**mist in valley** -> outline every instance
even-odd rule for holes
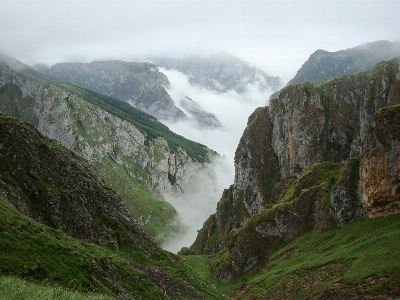
[[[201,229],[204,222],[211,214],[215,213],[217,203],[220,199],[224,190],[234,183],[234,156],[238,144],[249,117],[257,107],[268,105],[269,96],[275,91],[265,89],[261,90],[263,78],[259,78],[253,83],[248,83],[246,91],[242,94],[230,90],[225,93],[220,93],[189,84],[189,77],[179,71],[160,68],[160,71],[167,75],[171,85],[166,88],[178,107],[181,99],[187,95],[207,111],[213,113],[219,120],[222,126],[218,128],[201,127],[193,118],[186,121],[174,122],[164,122],[171,130],[187,138],[205,145],[221,155],[199,172],[196,176],[189,178],[182,184],[183,196],[178,198],[167,198],[166,200],[172,204],[178,212],[180,218],[179,222],[185,226],[184,233],[177,236],[161,247],[172,252],[177,252],[183,247],[189,247],[194,241],[197,235],[197,230]],[[183,107],[179,107],[189,115]]]

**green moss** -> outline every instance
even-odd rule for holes
[[[81,120],[77,119],[75,123],[76,123],[76,126],[79,134],[83,137],[87,137],[88,135],[83,124]]]
[[[177,215],[176,210],[167,202],[163,200],[161,196],[154,192],[150,191],[146,184],[142,181],[130,177],[123,166],[110,159],[104,163],[94,163],[96,169],[101,175],[108,187],[113,189],[126,205],[130,213],[138,220],[144,224],[144,228],[149,235],[159,243],[163,243],[167,238],[175,234],[179,229],[179,225],[174,222]],[[143,178],[147,177],[149,174],[138,165],[132,164],[129,171]]]

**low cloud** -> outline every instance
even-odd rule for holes
[[[273,90],[260,90],[263,78],[253,83],[248,83],[246,92],[241,95],[231,89],[225,93],[219,93],[197,86],[189,85],[188,76],[178,71],[160,68],[160,71],[167,75],[170,81],[170,86],[167,90],[178,107],[180,98],[187,96],[195,101],[206,110],[215,114],[222,124],[222,128],[199,128],[195,122],[191,120],[166,124],[171,130],[194,141],[201,143],[218,152],[222,157],[215,160],[195,176],[187,180],[182,186],[184,193],[183,197],[176,199],[167,199],[177,210],[181,218],[180,222],[187,226],[185,234],[177,237],[162,247],[172,252],[177,252],[183,247],[188,247],[193,243],[197,235],[197,231],[201,228],[204,222],[211,214],[215,213],[215,209],[224,189],[229,187],[234,181],[234,156],[238,143],[247,124],[248,118],[257,107],[268,105],[268,100]]]

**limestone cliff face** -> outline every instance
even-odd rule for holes
[[[147,127],[136,125],[127,116],[127,112],[119,110],[119,116],[105,110],[80,94],[55,86],[41,79],[37,80],[18,72],[4,64],[0,64],[0,110],[23,121],[31,123],[43,134],[60,142],[68,148],[75,151],[91,163],[111,187],[115,188],[119,196],[132,207],[131,212],[143,225],[149,226],[155,237],[159,233],[157,228],[163,228],[162,231],[175,230],[174,220],[176,213],[173,207],[154,194],[173,196],[182,194],[180,184],[183,178],[187,179],[202,167],[202,163],[188,153],[177,144],[176,137],[172,136],[174,148],[159,134]],[[138,117],[142,118],[145,122],[149,122],[158,126],[165,132],[168,128],[156,122],[154,118],[149,115],[141,113]],[[195,145],[197,153],[206,147],[200,145]],[[189,142],[187,149],[194,149]],[[107,108],[108,102],[100,102]]]
[[[176,153],[172,152],[165,140],[161,137],[150,140],[134,126],[128,122],[117,117],[77,96],[52,85],[44,85],[33,82],[3,64],[0,68],[0,84],[7,95],[1,103],[1,110],[8,114],[16,116],[37,126],[39,131],[49,137],[58,140],[67,147],[75,151],[91,162],[104,162],[110,159],[121,165],[136,178],[144,181],[162,194],[180,194],[179,185],[172,185],[168,179],[168,173],[173,174],[179,179],[194,172],[199,166],[182,149]],[[135,165],[147,170],[147,174],[135,174],[134,169]]]
[[[210,265],[214,276],[226,282],[262,265],[268,252],[284,245],[308,230],[321,230],[344,225],[355,220],[400,212],[399,147],[400,57],[390,61],[377,64],[373,71],[358,73],[324,81],[317,84],[306,83],[289,86],[282,90],[279,98],[271,100],[269,108],[258,108],[251,117],[237,149],[235,159],[235,183],[230,189],[225,191],[215,214],[204,225],[191,249],[198,253],[210,253],[216,255]]]
[[[178,120],[187,119],[183,111],[176,107],[172,99],[164,88],[169,86],[169,81],[167,77],[159,71],[156,65],[146,62],[103,61],[94,61],[90,63],[59,63],[47,69],[40,68],[39,70],[53,77],[63,81],[71,83],[80,87],[96,91],[100,93],[118,98],[128,102],[140,109],[160,119],[167,119]]]

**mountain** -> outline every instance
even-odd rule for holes
[[[169,84],[168,78],[158,70],[157,66],[151,63],[145,62],[103,61],[95,61],[88,63],[59,63],[49,67],[41,65],[32,66],[39,71],[47,75],[68,83],[106,95],[114,97],[125,101],[145,112],[161,120],[183,120],[187,118],[183,111],[176,107],[174,102],[165,89]]]
[[[382,293],[381,299],[393,299],[399,296],[400,276],[400,265],[397,259],[398,252],[394,236],[398,236],[399,232],[395,230],[399,217],[386,219],[389,215],[400,214],[400,122],[400,57],[388,61],[378,63],[372,71],[360,72],[316,83],[299,83],[282,88],[279,98],[271,99],[269,107],[259,108],[251,115],[235,154],[235,180],[233,185],[225,190],[214,214],[205,222],[196,239],[189,249],[182,249],[182,253],[211,255],[210,268],[212,276],[224,282],[239,282],[243,283],[236,291],[237,298],[256,299],[266,297],[273,299],[291,298],[295,295],[308,295],[305,283],[310,284],[314,299],[348,298],[367,297]],[[380,229],[374,233],[362,230],[359,237],[355,228],[361,228],[374,218],[385,217],[375,222]],[[286,260],[293,265],[283,271],[274,267]],[[307,251],[305,247],[310,239],[314,243]],[[328,233],[322,234],[333,228],[347,228]],[[348,246],[339,251],[338,242]],[[309,257],[303,251],[315,252]],[[375,248],[373,240],[381,240]],[[361,225],[350,225],[359,220]],[[392,242],[383,242],[388,237]],[[350,278],[354,278],[353,284],[349,283]],[[372,267],[373,261],[380,262]],[[289,285],[277,284],[281,281]],[[338,249],[337,255],[332,249]],[[285,294],[288,289],[292,294]]]
[[[97,174],[83,158],[59,143],[42,135],[31,125],[0,113],[0,243],[1,247],[0,274],[0,283],[3,297],[7,295],[3,283],[3,277],[12,275],[32,282],[40,286],[60,286],[85,293],[94,293],[112,296],[122,299],[165,299],[176,298],[203,299],[219,299],[219,295],[209,286],[195,275],[178,257],[161,249],[147,234],[110,187],[106,185]]]
[[[196,55],[196,54],[179,57],[158,57],[154,56],[147,58],[154,62],[157,66],[168,69],[175,69],[189,76],[189,83],[208,89],[219,92],[225,92],[229,90],[233,90],[239,93],[245,93],[248,84],[259,84],[259,89],[264,90],[269,89],[275,91],[279,89],[283,84],[282,78],[271,76],[251,66],[246,62],[224,51],[219,52],[206,55]]]
[[[200,126],[201,127],[205,128],[210,127],[221,127],[221,124],[217,117],[213,114],[204,110],[199,104],[190,98],[186,96],[180,100],[180,106],[191,114]]]
[[[127,206],[130,212],[152,236],[161,242],[181,229],[175,221],[177,214],[174,208],[163,199],[163,195],[176,196],[182,193],[180,186],[183,180],[187,180],[212,159],[216,157],[215,153],[203,145],[188,140],[172,132],[153,117],[133,107],[126,102],[87,90],[48,77],[9,57],[3,56],[0,65],[0,110],[23,121],[28,122],[34,126],[43,134],[58,141],[90,162],[106,183],[115,190]]]
[[[309,81],[314,82],[318,82],[328,78],[333,78],[356,72],[373,69],[376,63],[381,61],[388,60],[400,55],[400,41],[391,42],[383,40],[363,44],[359,46],[335,52],[331,52],[320,49],[314,52],[296,73],[295,77],[290,80],[287,85],[290,85],[296,83]],[[277,97],[280,93],[276,93],[270,97],[272,98]]]

